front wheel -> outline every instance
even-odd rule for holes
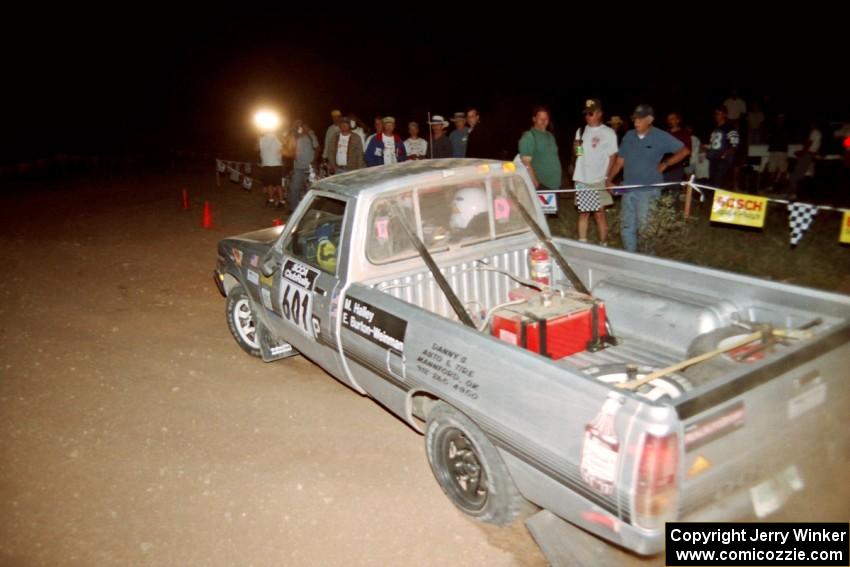
[[[239,284],[231,289],[226,301],[226,314],[229,330],[239,346],[251,356],[261,357],[258,329],[251,305],[250,299],[245,291]]]
[[[510,524],[517,516],[523,501],[506,466],[493,445],[480,429],[468,417],[441,401],[428,414],[425,434],[426,452],[433,473],[444,492],[460,510],[479,521],[501,525]]]

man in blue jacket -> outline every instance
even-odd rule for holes
[[[395,124],[395,120],[392,116],[383,117],[383,131],[374,136],[369,142],[365,151],[365,160],[368,167],[383,165],[387,165],[406,161],[407,157],[404,145],[400,137],[394,133]]]

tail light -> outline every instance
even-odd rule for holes
[[[672,434],[661,437],[647,434],[640,456],[633,511],[635,524],[644,529],[659,529],[663,527],[664,522],[675,519],[677,513],[679,489],[678,482],[679,456],[678,435]]]

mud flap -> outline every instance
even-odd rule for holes
[[[270,362],[290,357],[299,354],[297,350],[288,343],[280,340],[272,336],[263,322],[258,322],[258,336],[263,362]]]
[[[552,567],[579,567],[624,565],[634,561],[634,556],[623,550],[567,522],[546,510],[541,511],[526,519],[525,523],[547,560]]]

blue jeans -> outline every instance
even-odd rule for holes
[[[653,189],[632,189],[624,194],[621,201],[621,236],[624,249],[631,252],[638,252],[638,233],[645,225],[649,217],[650,210],[655,201],[660,197],[661,191],[658,187]]]
[[[292,175],[292,180],[289,187],[288,198],[288,207],[290,212],[294,211],[301,199],[308,175],[309,175],[309,169],[294,168]]]

